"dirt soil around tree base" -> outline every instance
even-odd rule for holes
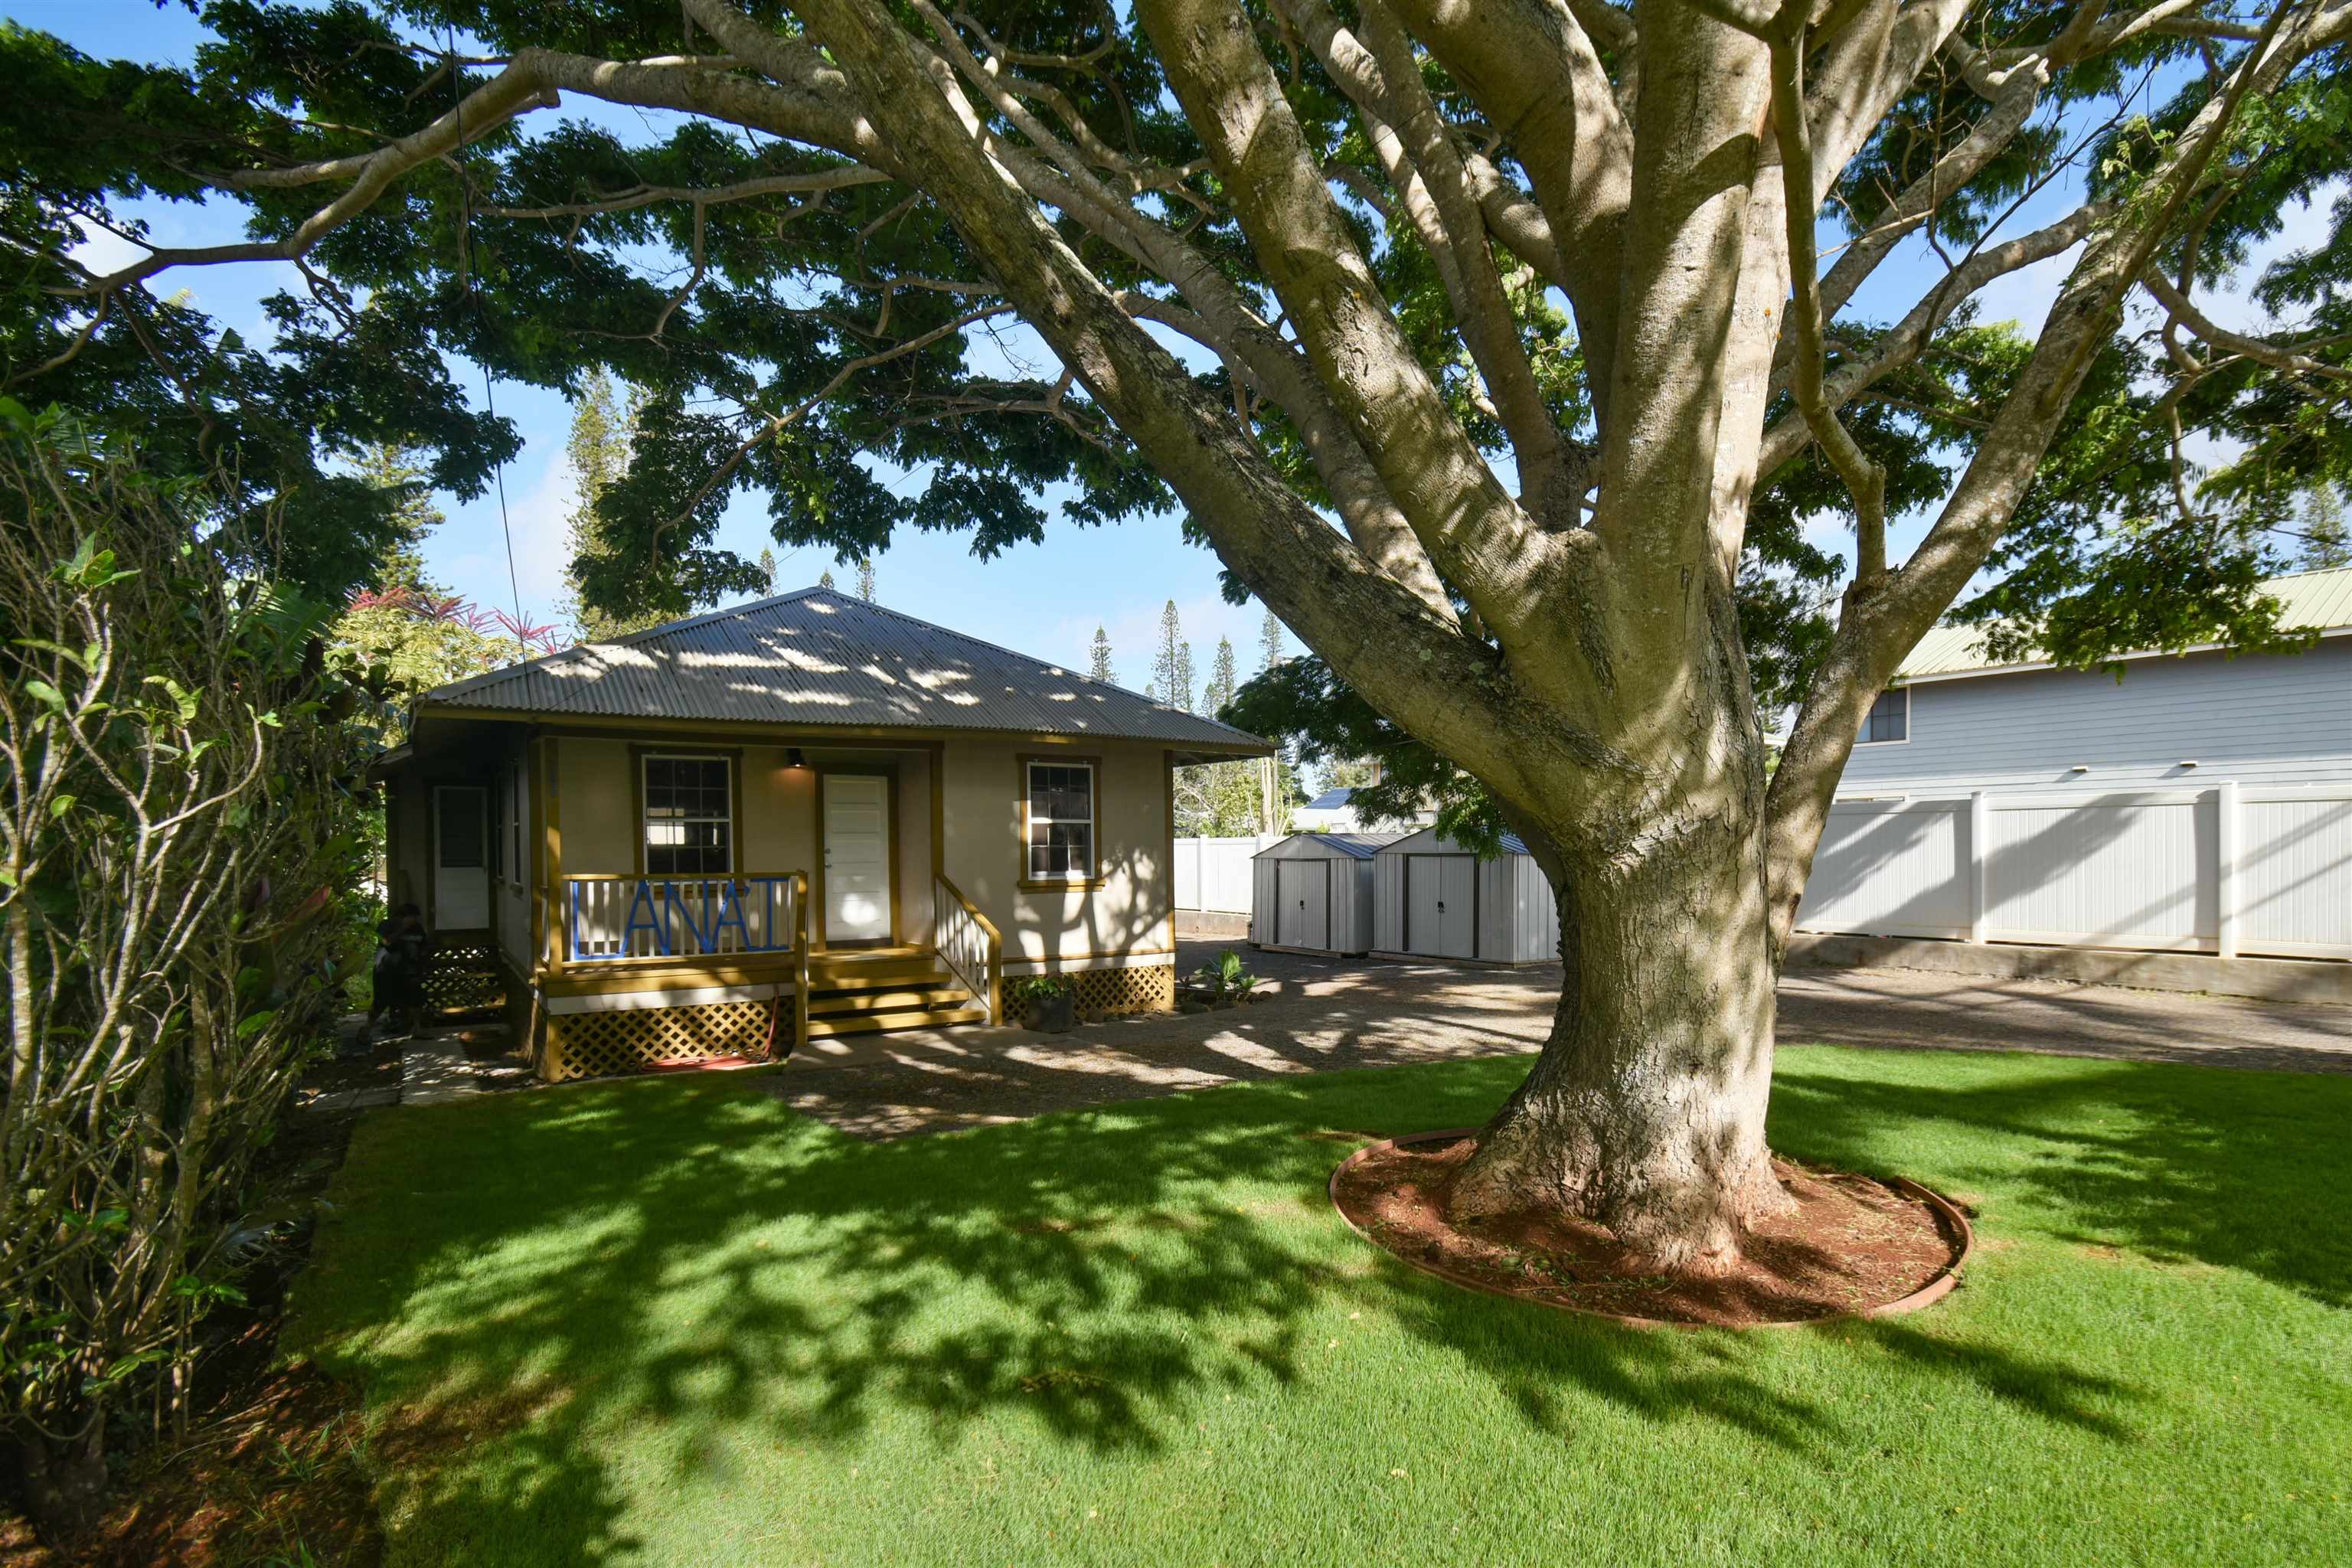
[[[1958,1261],[1964,1242],[1927,1202],[1873,1178],[1776,1162],[1774,1169],[1795,1203],[1791,1210],[1757,1226],[1731,1273],[1704,1278],[1659,1275],[1601,1226],[1554,1211],[1514,1211],[1457,1226],[1446,1216],[1455,1179],[1475,1145],[1465,1136],[1378,1143],[1350,1157],[1334,1176],[1331,1196],[1344,1217],[1368,1238],[1412,1265],[1492,1293],[1587,1312],[1698,1326],[1750,1327],[1810,1321],[1871,1311],[1921,1291]]]

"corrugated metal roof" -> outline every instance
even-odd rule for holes
[[[2263,584],[2263,591],[2284,601],[2280,622],[2283,628],[2327,630],[2352,626],[2352,567],[2310,571],[2274,578]],[[1973,626],[1940,626],[1928,630],[1897,670],[1899,679],[1920,679],[2037,667],[2046,662],[2039,655],[2000,662],[1987,658],[1981,649],[1981,630]]]
[[[1410,840],[1429,837],[1448,847],[1446,853],[1469,853],[1468,849],[1440,831],[1434,825],[1411,833],[1395,836],[1386,847],[1405,844]],[[1506,831],[1499,836],[1500,847],[1505,854],[1524,855],[1528,852],[1523,840],[1514,834]]]
[[[1327,846],[1349,858],[1369,860],[1381,848],[1406,837],[1404,833],[1357,833],[1306,832],[1292,835],[1276,844],[1256,852],[1255,856],[1270,854],[1297,841],[1307,840],[1318,846]]]
[[[1153,740],[1230,751],[1271,752],[1260,738],[1077,673],[827,589],[815,587],[671,623],[607,643],[592,644],[435,689],[419,700],[431,705],[608,719],[666,718],[820,726],[935,728]]]

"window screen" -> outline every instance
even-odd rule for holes
[[[485,865],[484,805],[482,791],[469,787],[446,787],[436,791],[438,866],[451,869],[480,868]]]
[[[646,870],[650,876],[700,876],[732,870],[729,763],[723,758],[647,755],[644,760],[644,791]]]
[[[1857,743],[1900,742],[1907,739],[1908,698],[1906,689],[1897,689],[1883,692],[1874,701],[1866,718]]]
[[[1031,879],[1045,880],[1086,880],[1093,875],[1094,771],[1090,765],[1032,763],[1027,765],[1027,872]]]

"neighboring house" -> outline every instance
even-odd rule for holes
[[[1799,930],[1887,937],[2178,951],[2309,959],[2352,959],[2352,568],[2273,579],[2285,626],[2315,632],[2317,641],[2301,654],[2233,656],[2222,647],[2123,658],[2121,677],[1983,659],[1974,629],[1938,629],[1924,638],[1867,718],[1827,817],[1797,919]]]
[[[436,1001],[503,999],[545,1078],[560,1079],[719,1057],[767,1055],[807,1037],[1004,1019],[1003,978],[1045,973],[1072,975],[1082,1008],[1108,1013],[1163,1007],[1173,1000],[1171,769],[1270,752],[1260,739],[1076,673],[825,589],[812,588],[564,652],[434,689],[415,702],[410,742],[384,759],[392,899],[422,904],[442,953]]]
[[[1350,787],[1336,787],[1325,791],[1291,813],[1292,826],[1297,832],[1324,832],[1360,833],[1395,828],[1399,825],[1384,820],[1376,824],[1360,818],[1350,803],[1356,790]],[[1406,826],[1423,826],[1434,821],[1434,812],[1424,811],[1409,817]]]
[[[2219,777],[2266,785],[2352,781],[2352,567],[2281,576],[2264,586],[2284,602],[2283,626],[2319,631],[2320,641],[2302,654],[2236,656],[2217,647],[2124,657],[2123,675],[2056,669],[2037,662],[1993,663],[1979,653],[1979,632],[1967,627],[1931,629],[1899,668],[1896,685],[1875,703],[1842,776],[1839,798],[1887,795],[2178,786]]]

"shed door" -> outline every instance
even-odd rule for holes
[[[1476,861],[1473,857],[1454,855],[1410,855],[1406,857],[1406,951],[1418,954],[1465,959],[1475,957],[1475,909]]]
[[[1329,947],[1329,862],[1318,860],[1281,860],[1276,862],[1279,945],[1320,949]]]
[[[488,789],[476,785],[436,785],[434,789],[434,856],[431,924],[437,931],[481,930],[490,925],[488,854]]]

